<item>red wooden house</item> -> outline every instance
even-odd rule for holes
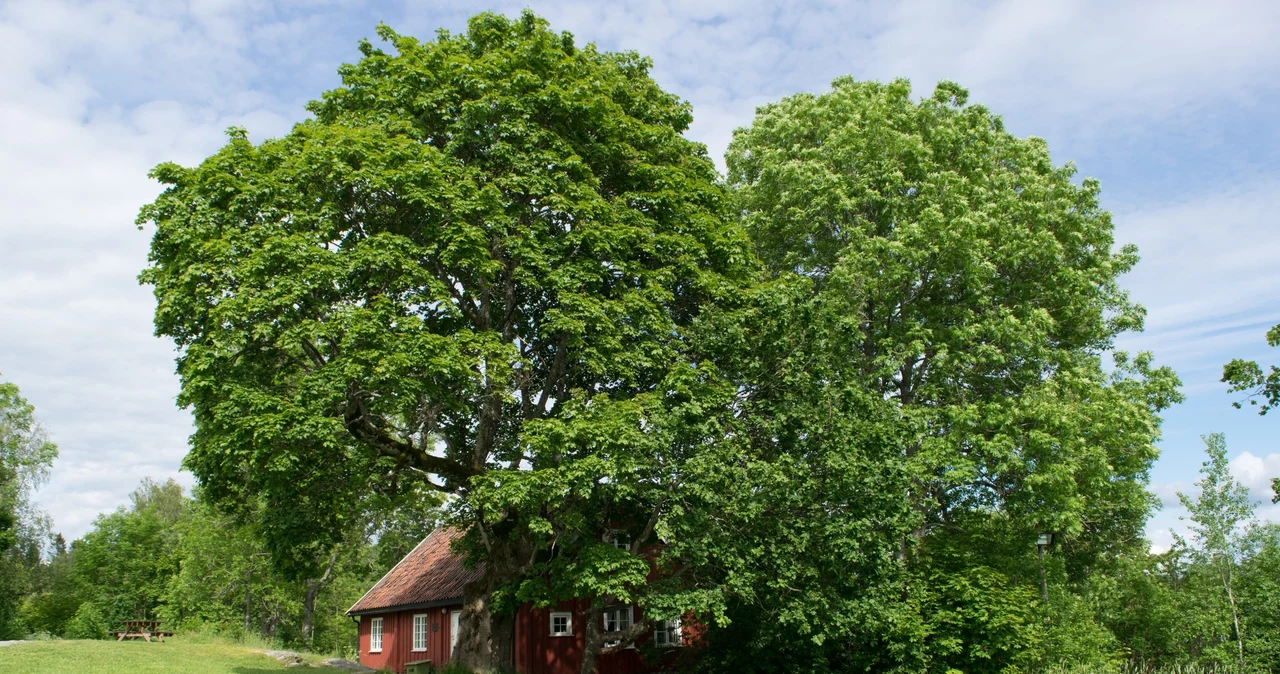
[[[455,529],[439,529],[429,535],[350,608],[346,614],[359,617],[359,660],[364,666],[404,673],[409,665],[428,661],[438,667],[450,661],[455,643],[464,587],[478,578],[482,571],[465,569],[461,558],[452,552],[451,543],[462,534]],[[521,607],[516,614],[512,667],[520,674],[578,674],[581,665],[585,639],[585,600],[562,602],[554,608]],[[659,669],[646,662],[635,648],[598,657],[597,674],[637,674]],[[659,623],[646,640],[649,645],[675,647],[683,644],[678,620]],[[602,627],[606,632],[624,629],[641,617],[637,609],[633,607],[606,612]]]

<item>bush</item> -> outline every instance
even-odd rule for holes
[[[110,628],[104,613],[92,602],[83,602],[73,617],[67,624],[64,634],[65,638],[78,639],[105,639]]]
[[[29,627],[31,632],[46,632],[57,635],[63,634],[67,625],[76,613],[81,603],[79,597],[72,593],[43,592],[28,596],[22,604],[20,614]]]
[[[1077,667],[1094,672],[1116,671],[1124,662],[1124,654],[1120,644],[1112,633],[1095,619],[1094,612],[1084,599],[1056,588],[1049,606],[1052,617],[1045,630],[1045,636],[1041,643],[1041,661],[1067,667]]]

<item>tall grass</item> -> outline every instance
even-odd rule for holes
[[[1126,662],[1122,665],[1109,667],[1089,666],[1053,666],[1039,674],[1271,674],[1271,669],[1241,668],[1235,665],[1209,664],[1192,663],[1158,666],[1153,666],[1135,662]]]

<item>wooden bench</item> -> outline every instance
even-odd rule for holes
[[[159,629],[159,621],[140,620],[123,621],[124,629],[108,632],[119,641],[123,641],[127,639],[143,639],[151,643],[153,636],[158,641],[163,642],[165,636],[171,637],[175,635],[173,631]]]

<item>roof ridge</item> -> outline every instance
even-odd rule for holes
[[[421,547],[438,532],[448,527],[442,527],[438,526],[419,542],[410,552],[405,555],[373,585],[345,612],[349,614],[372,592],[380,586],[386,579]]]
[[[347,616],[394,611],[398,607],[423,605],[461,601],[471,584],[483,576],[483,564],[477,564],[476,568],[468,569],[466,555],[453,550],[453,543],[464,536],[465,532],[454,526],[439,526],[428,535],[385,574],[346,611]]]

